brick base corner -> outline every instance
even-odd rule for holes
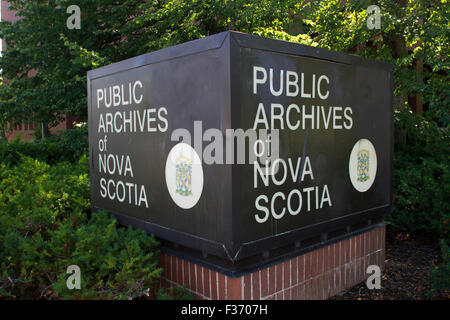
[[[339,241],[300,255],[285,261],[239,277],[233,278],[216,271],[210,269],[166,253],[162,253],[160,257],[160,266],[164,269],[160,284],[162,288],[185,285],[190,292],[198,299],[217,300],[269,300],[273,299],[294,300],[303,299],[316,300],[327,299],[367,279],[366,269],[370,265],[378,265],[384,271],[385,249],[385,225],[344,240]]]

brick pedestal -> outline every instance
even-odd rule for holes
[[[366,268],[370,265],[378,265],[384,271],[385,243],[385,227],[383,226],[346,239],[338,241],[278,263],[244,275],[239,277],[232,278],[221,273],[166,253],[162,253],[160,259],[160,265],[164,270],[160,285],[164,288],[184,284],[197,299],[234,299],[238,300],[263,299],[326,299],[367,279]]]

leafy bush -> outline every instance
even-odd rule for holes
[[[59,162],[52,166],[29,157],[18,158],[16,167],[0,163],[0,295],[17,295],[30,298],[87,298],[118,299],[135,297],[150,289],[159,276],[157,243],[154,238],[142,231],[117,227],[117,221],[104,212],[95,213],[88,219],[90,204],[88,167],[89,163],[87,156],[83,156],[77,163]],[[66,271],[69,265],[78,265],[81,270],[81,290],[68,290],[66,284],[67,276]]]
[[[448,200],[450,192],[450,171],[449,162],[450,152],[448,131],[437,127],[436,122],[428,121],[422,116],[405,111],[397,111],[395,118],[396,130],[403,139],[398,139],[395,144],[394,163],[394,208],[392,213],[385,218],[389,220],[397,230],[411,232],[422,232],[434,235],[438,235],[442,238],[449,239],[450,206]]]
[[[174,286],[165,290],[161,288],[158,290],[156,298],[158,300],[194,300],[194,296],[190,293],[186,287],[186,286],[181,287],[179,286]]]
[[[27,156],[52,164],[61,161],[65,161],[76,162],[82,155],[87,153],[88,151],[87,126],[85,125],[78,128],[63,131],[61,134],[49,137],[43,140],[28,141],[22,142],[19,139],[9,142],[5,140],[0,140],[0,162],[15,165],[20,161],[21,155]]]
[[[431,285],[432,289],[430,293],[431,297],[436,291],[445,290],[450,291],[450,248],[446,242],[442,238],[441,243],[441,249],[443,261],[441,264],[435,267],[431,271]]]

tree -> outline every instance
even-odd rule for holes
[[[98,1],[84,0],[74,1],[82,9],[81,29],[68,29],[65,22],[69,16],[66,12],[67,7],[75,3],[71,0],[10,0],[12,7],[22,19],[14,23],[0,22],[0,36],[6,40],[6,49],[0,61],[6,81],[0,88],[0,112],[6,119],[20,121],[24,119],[53,124],[65,113],[76,115],[82,119],[87,117],[86,106],[86,71],[103,65],[162,48],[227,30],[235,30],[322,47],[395,63],[395,89],[398,107],[405,108],[405,100],[417,111],[426,110],[426,116],[438,122],[442,126],[448,126],[449,120],[448,58],[449,10],[446,1],[407,0],[381,0],[376,2],[361,0],[292,1],[194,0],[180,1],[148,0]],[[366,10],[372,3],[380,6],[381,20],[381,29],[367,29],[367,20],[369,16]]]
[[[90,1],[82,0],[77,2],[82,11],[81,29],[69,29],[66,22],[70,15],[65,11],[74,1],[62,0],[10,0],[11,9],[16,10],[21,19],[13,23],[3,21],[0,25],[0,37],[6,41],[6,47],[0,60],[0,64],[6,81],[0,88],[0,113],[15,124],[24,120],[43,123],[52,126],[60,120],[62,115],[67,113],[83,119],[87,118],[86,105],[86,71],[102,65],[127,58],[136,54],[136,44],[133,38],[141,34],[139,27],[128,24],[131,18],[139,16],[140,12],[145,11],[147,4],[137,0],[124,0],[122,6],[107,0]]]
[[[339,51],[348,52],[371,58],[389,62],[395,65],[395,78],[396,107],[405,108],[405,101],[413,111],[420,112],[427,110],[425,116],[436,121],[442,126],[448,127],[450,119],[450,93],[448,83],[449,57],[449,22],[450,12],[446,1],[416,0],[412,1],[400,0],[381,0],[376,2],[364,0],[353,0],[344,2],[337,0],[302,2],[301,6],[310,14],[306,20],[310,26],[309,33],[320,46]],[[372,4],[379,6],[381,17],[381,28],[369,30],[366,23],[369,16],[366,10]]]

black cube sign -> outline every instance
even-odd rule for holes
[[[121,223],[145,229],[162,239],[180,246],[185,255],[198,255],[205,261],[232,271],[259,264],[259,257],[278,256],[367,225],[379,222],[382,215],[390,210],[392,202],[392,67],[385,63],[311,47],[234,32],[226,32],[123,61],[88,72],[89,135],[91,164],[91,198],[93,210],[106,210],[116,215]]]

